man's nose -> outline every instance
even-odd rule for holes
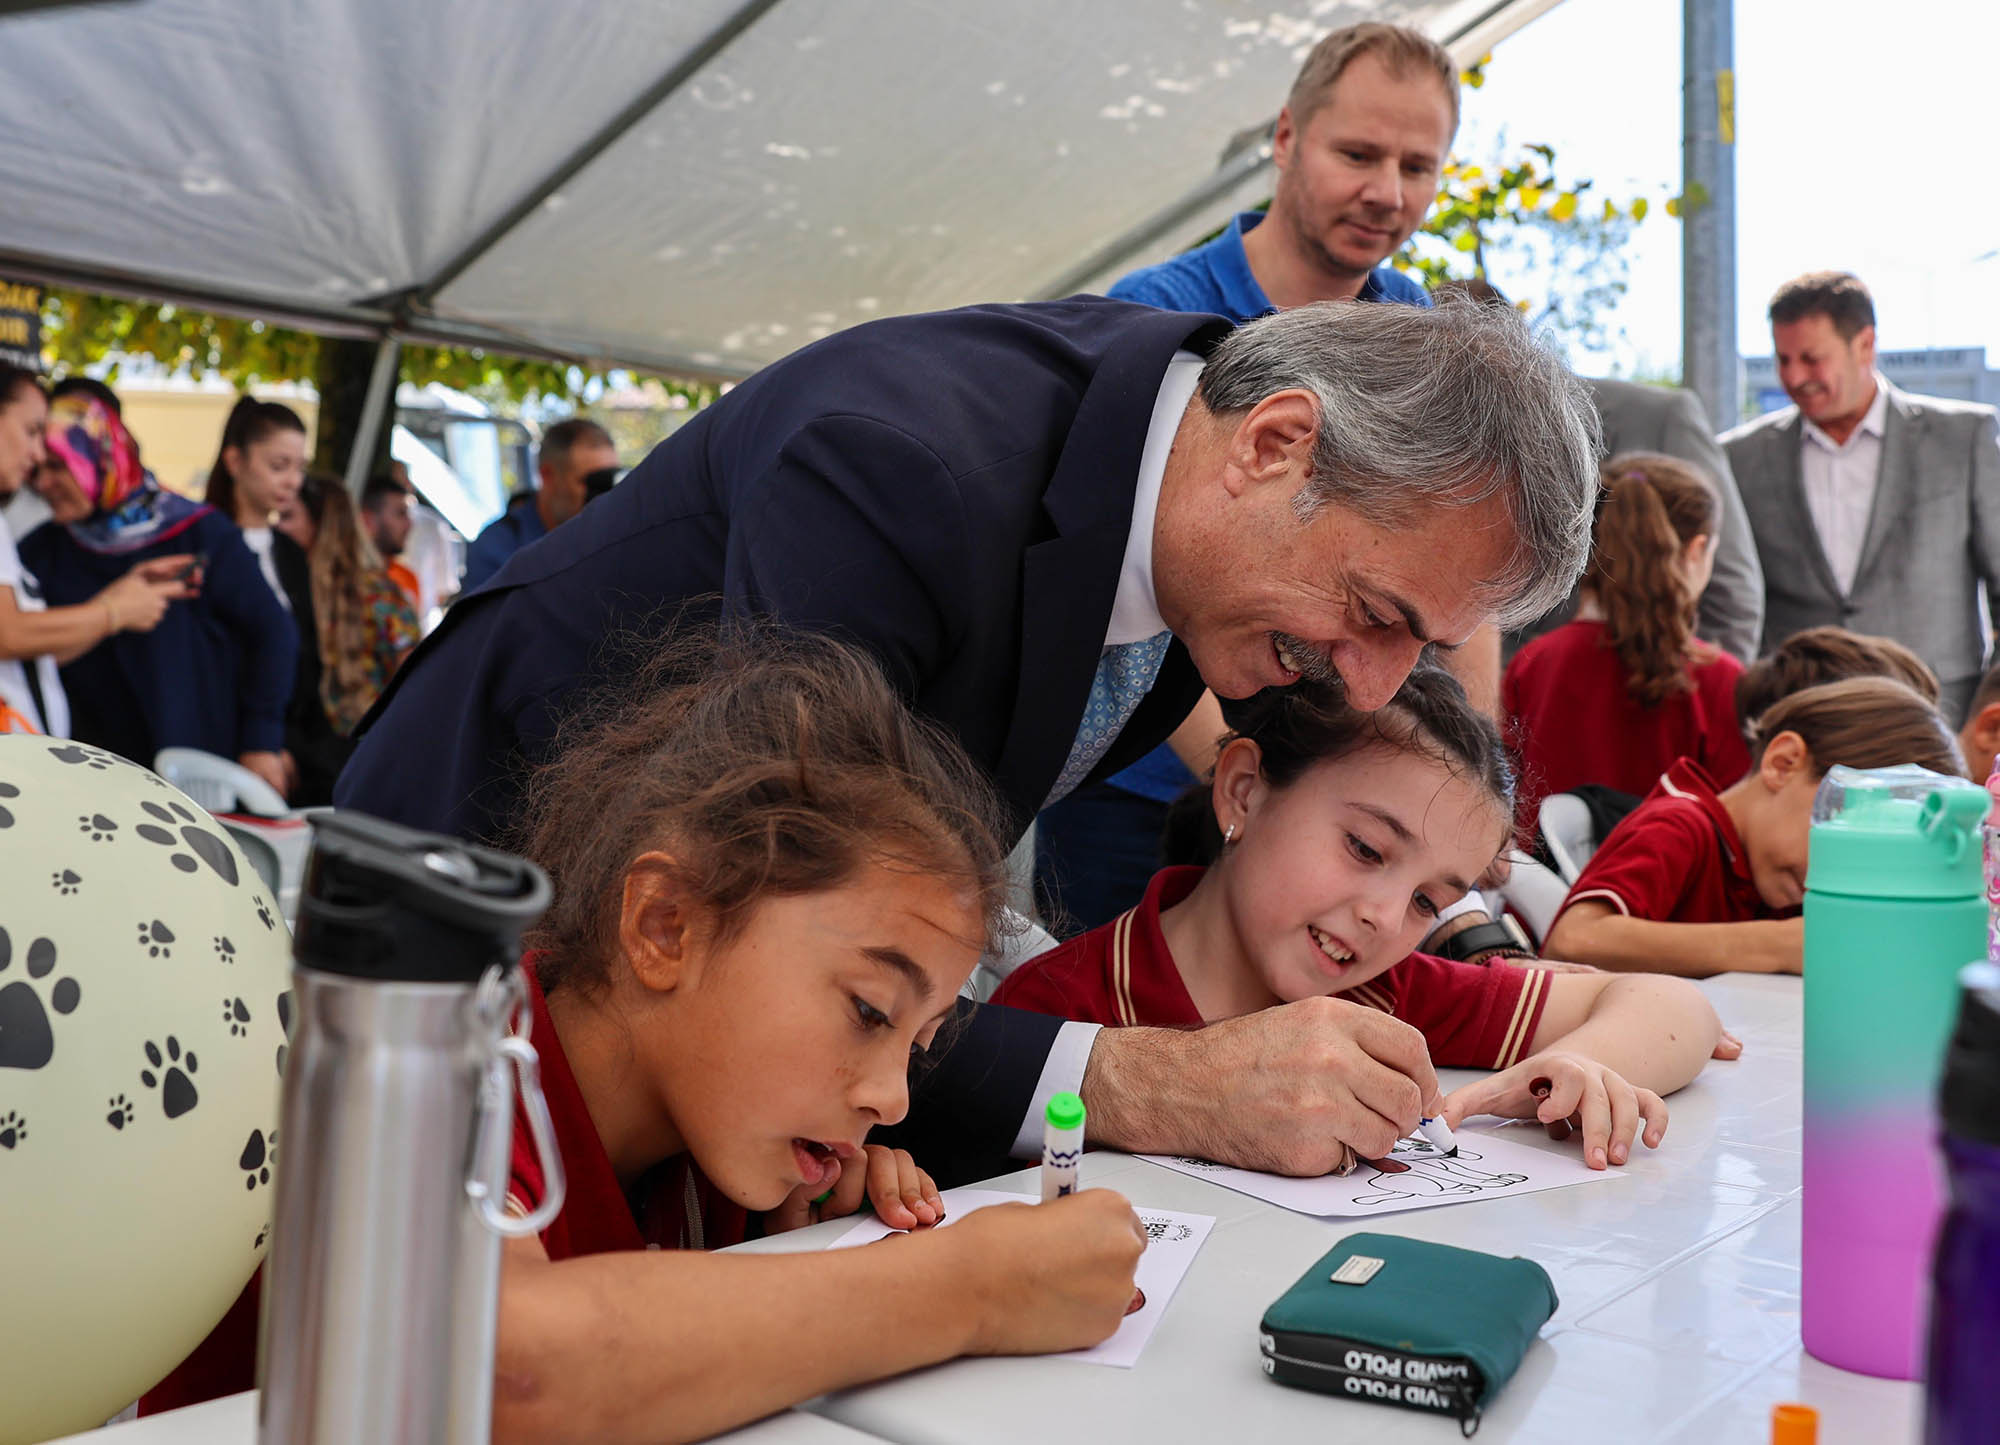
[[[1356,645],[1341,651],[1335,659],[1350,705],[1365,711],[1372,711],[1388,704],[1414,667],[1421,653],[1423,644],[1405,634],[1398,638]]]
[[[1369,170],[1362,189],[1362,198],[1365,203],[1382,209],[1399,211],[1403,203],[1403,179],[1399,165],[1391,159]]]

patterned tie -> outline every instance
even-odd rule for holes
[[[1068,795],[1103,757],[1156,679],[1173,636],[1168,630],[1151,637],[1105,648],[1097,666],[1088,701],[1068,758],[1043,807]]]

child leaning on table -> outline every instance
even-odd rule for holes
[[[1122,916],[1022,965],[995,994],[995,1002],[1108,1025],[1197,1026],[1313,995],[1331,995],[1396,1016],[1423,1033],[1434,1063],[1498,1071],[1445,1097],[1444,1116],[1452,1124],[1477,1113],[1577,1123],[1589,1165],[1626,1162],[1636,1134],[1656,1148],[1668,1123],[1661,1097],[1693,1079],[1722,1036],[1714,1011],[1698,990],[1680,980],[1457,963],[1411,952],[1442,908],[1463,895],[1512,834],[1512,777],[1498,733],[1445,671],[1424,664],[1385,707],[1371,714],[1348,708],[1339,692],[1301,683],[1254,698],[1217,758],[1205,822],[1220,850],[1210,867],[1170,867],[1155,875],[1142,902]]]
[[[673,642],[648,673],[678,686],[634,685],[629,702],[586,723],[529,783],[527,852],[550,872],[556,900],[530,941],[528,1011],[567,1182],[564,1206],[542,1235],[506,1243],[500,1288],[494,1422],[495,1441],[656,1442],[702,1438],[813,1396],[970,1353],[1027,1354],[1089,1346],[1113,1333],[1130,1303],[1145,1233],[1121,1196],[1095,1189],[1039,1207],[995,1206],[952,1226],[852,1250],[744,1256],[700,1252],[744,1238],[749,1211],[768,1233],[855,1211],[866,1197],[885,1224],[912,1229],[944,1218],[933,1182],[902,1152],[863,1143],[872,1126],[903,1118],[911,1063],[933,1047],[998,913],[1007,883],[991,791],[945,733],[909,715],[871,658],[844,643],[761,628]],[[516,1118],[510,1205],[525,1214],[544,1198],[543,1172],[523,1115]]]
[[[1720,789],[1699,766],[1684,758],[1668,770],[1645,800],[1612,831],[1578,877],[1545,941],[1550,955],[1611,969],[1642,969],[1701,978],[1725,971],[1800,973],[1803,966],[1803,903],[1812,807],[1818,784],[1832,765],[1873,768],[1912,763],[1952,776],[1964,770],[1954,737],[1934,707],[1911,688],[1885,677],[1864,677],[1808,688],[1777,702],[1755,722],[1752,739],[1753,770],[1733,786]]]

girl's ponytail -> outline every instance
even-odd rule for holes
[[[1648,453],[1627,453],[1611,459],[1604,467],[1590,562],[1582,580],[1605,614],[1606,639],[1625,667],[1628,693],[1643,706],[1656,706],[1674,693],[1692,689],[1689,671],[1698,596],[1689,590],[1679,559],[1694,539],[1716,534],[1716,493],[1692,468],[1672,458]]]

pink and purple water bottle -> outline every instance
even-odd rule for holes
[[[1922,1373],[1930,1257],[1944,1198],[1933,1107],[1963,964],[1984,956],[1988,933],[1980,841],[1990,802],[1981,786],[1914,767],[1866,771],[1836,767],[1829,772],[1815,803],[1804,912],[1804,1171],[1801,1326],[1805,1349],[1828,1364],[1877,1376],[1912,1380]]]

